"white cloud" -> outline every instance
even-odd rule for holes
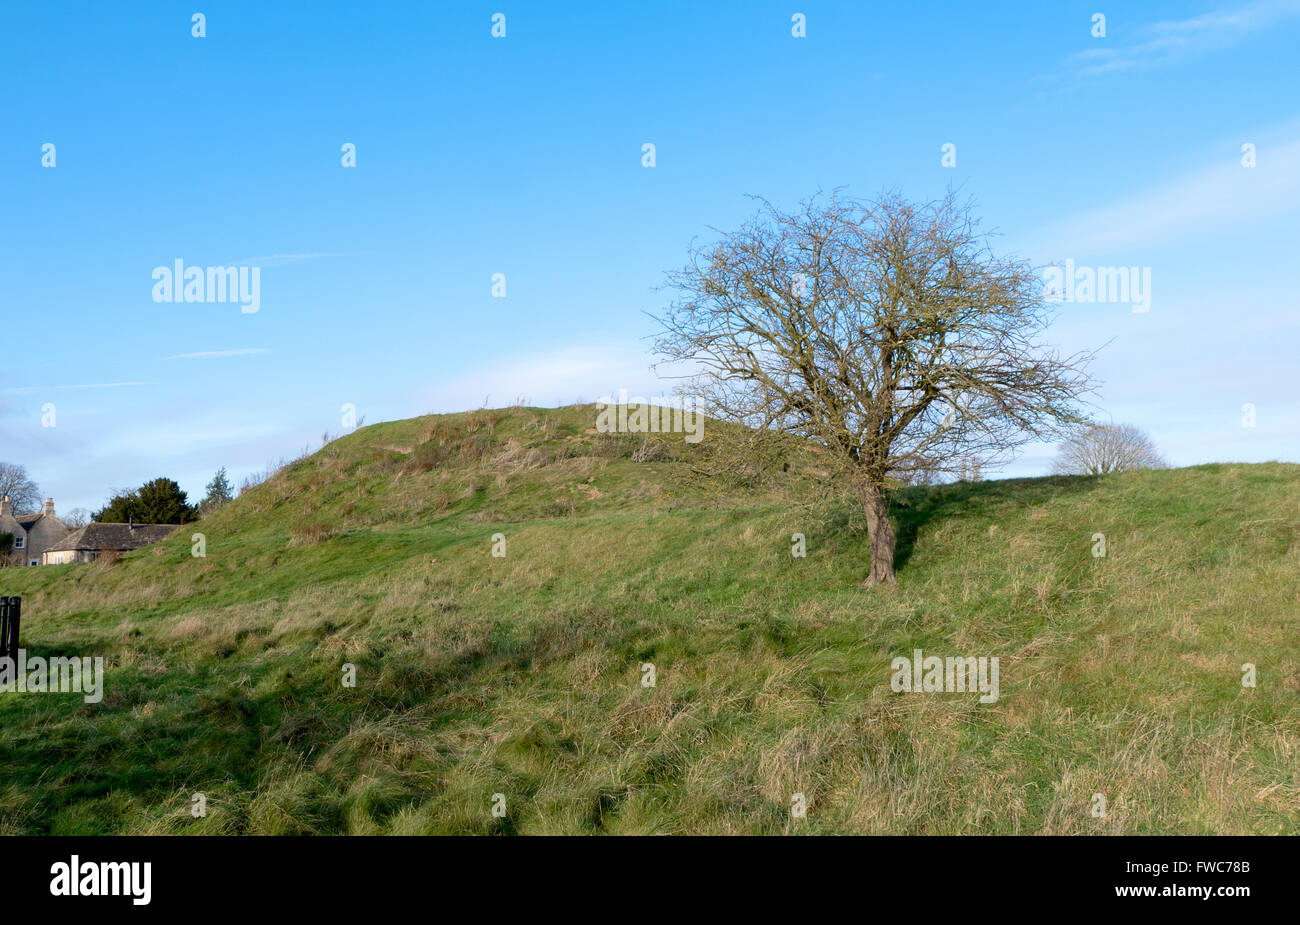
[[[1032,237],[1035,253],[1046,259],[1077,258],[1160,245],[1175,239],[1234,226],[1300,209],[1300,139],[1277,145],[1259,144],[1256,168],[1242,167],[1239,152],[1228,152],[1223,163],[1185,174],[1131,199],[1086,212],[1043,230]]]
[[[1070,56],[1066,63],[1076,77],[1083,78],[1171,63],[1182,56],[1228,46],[1281,20],[1300,14],[1300,0],[1265,0],[1238,9],[1215,11],[1184,19],[1163,21],[1145,26],[1135,32],[1135,40],[1127,44],[1113,31],[1105,39],[1094,39],[1096,46]]]
[[[141,423],[129,428],[121,427],[102,433],[94,448],[97,455],[112,459],[128,458],[146,448],[148,457],[154,459],[186,458],[192,455],[209,453],[214,449],[225,450],[233,445],[254,442],[281,435],[281,428],[270,422],[256,423],[234,419],[221,415],[209,415],[179,424],[175,421],[153,424]]]
[[[559,349],[527,356],[476,372],[435,388],[433,392],[434,409],[440,412],[460,411],[481,406],[486,398],[489,406],[505,406],[522,396],[530,404],[542,406],[571,403],[580,398],[590,402],[626,387],[631,394],[655,396],[671,392],[676,382],[658,377],[649,368],[654,359],[643,347],[632,344],[593,344]]]
[[[205,351],[174,355],[164,358],[168,360],[181,359],[201,359],[220,358],[236,356],[248,356],[270,354],[270,348],[241,348],[236,349],[213,351]]]
[[[357,256],[357,254],[311,253],[300,253],[296,254],[273,254],[230,261],[225,265],[254,265],[262,267],[282,266],[291,263],[312,260]]]
[[[149,382],[118,382],[112,383],[86,384],[12,388],[3,390],[11,394],[28,394],[51,391],[65,391],[145,386],[156,384]]]

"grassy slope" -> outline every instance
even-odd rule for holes
[[[0,695],[0,834],[116,832],[329,833],[515,832],[1230,833],[1300,832],[1300,642],[1300,466],[1219,465],[1100,478],[1012,480],[909,491],[898,505],[901,571],[898,591],[863,592],[864,539],[848,508],[819,519],[753,494],[703,503],[684,487],[681,462],[627,459],[637,440],[589,434],[591,408],[474,413],[373,425],[329,445],[194,527],[111,566],[80,565],[0,572],[0,593],[24,595],[24,647],[34,654],[104,655],[109,667],[103,704],[86,706],[78,695]],[[982,706],[975,696],[893,694],[888,662],[919,647],[939,655],[1000,655],[1001,700]],[[790,533],[808,534],[808,558],[790,557]],[[1240,665],[1258,665],[1258,688],[1242,689]],[[189,816],[192,792],[207,794],[207,818]],[[189,556],[194,529],[207,535],[207,558]],[[808,818],[791,820],[793,793],[807,795]],[[642,662],[657,666],[657,687],[640,686]],[[1090,556],[1093,533],[1106,534],[1108,557]],[[342,663],[357,665],[357,687],[341,686]],[[507,535],[506,558],[488,554],[496,532]],[[507,816],[490,815],[492,793],[506,794]],[[1110,804],[1103,820],[1088,813],[1096,792]]]

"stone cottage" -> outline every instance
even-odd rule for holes
[[[52,545],[44,549],[41,564],[49,565],[92,561],[105,552],[123,553],[149,545],[162,539],[180,526],[172,525],[106,523],[91,523],[70,533]]]
[[[0,502],[0,533],[10,533],[13,537],[12,557],[23,565],[36,565],[42,562],[45,551],[69,534],[69,528],[55,516],[53,499],[46,498],[41,512],[35,514],[13,515],[9,496],[5,495]]]

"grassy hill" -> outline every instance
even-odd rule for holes
[[[908,490],[898,500],[900,587],[864,592],[865,533],[850,505],[813,512],[773,493],[700,491],[685,451],[592,431],[592,407],[475,412],[372,425],[329,444],[168,541],[115,562],[0,571],[0,593],[24,596],[23,646],[34,655],[104,655],[107,669],[103,703],[86,705],[79,694],[0,694],[0,833],[1297,833],[1300,828],[1300,465],[1210,465],[1106,477],[1025,479]],[[894,694],[889,661],[917,647],[929,654],[999,656],[1001,699],[982,705],[975,694]],[[207,795],[207,817],[190,816],[192,793]],[[1242,688],[1241,665],[1257,665],[1258,687]],[[794,532],[807,535],[807,558],[790,556]],[[816,479],[816,465],[801,459],[791,479]],[[206,535],[207,557],[191,556],[191,533]],[[807,818],[791,818],[793,794],[806,795]],[[1090,814],[1096,792],[1108,800],[1104,819]],[[1091,555],[1096,532],[1106,535],[1107,557]],[[656,686],[642,687],[642,664],[655,665]],[[344,663],[356,666],[356,687],[341,684]],[[505,535],[506,556],[492,557],[493,534]],[[505,817],[490,814],[496,793],[505,795]]]

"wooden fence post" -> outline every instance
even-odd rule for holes
[[[0,657],[8,657],[16,663],[18,654],[21,597],[0,597]]]

